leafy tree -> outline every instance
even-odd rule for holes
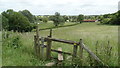
[[[56,12],[54,16],[52,18],[53,21],[55,26],[57,27],[59,24],[64,24],[65,21],[63,17],[59,15],[61,14],[60,13]]]
[[[28,10],[24,10],[22,11],[18,11],[21,13],[25,16],[27,17],[30,22],[30,23],[34,23],[35,19],[35,16],[31,14]]]
[[[107,14],[103,15],[103,17],[101,21],[102,24],[107,24],[116,25],[120,25],[120,11],[117,12],[112,14]]]
[[[109,18],[103,18],[100,23],[103,24],[109,24],[110,20]]]
[[[2,29],[3,27],[6,31],[9,27],[8,19],[4,16],[2,16]]]
[[[45,24],[46,23],[48,22],[48,18],[47,17],[43,17],[42,20]]]
[[[84,15],[80,14],[77,19],[78,23],[79,21],[81,24],[84,19]]]
[[[120,11],[118,11],[114,16],[113,14],[112,20],[111,18],[110,24],[115,25],[120,25]]]
[[[16,31],[16,30],[20,32],[24,31],[22,30],[27,31],[31,31],[32,30],[32,26],[31,26],[29,21],[27,17],[26,17],[22,14],[18,12],[16,12],[10,9],[9,11],[8,9],[5,13],[5,11],[2,13],[3,17],[3,25],[6,30],[7,27],[7,30],[12,30]],[[7,24],[7,22],[8,22],[8,23]]]

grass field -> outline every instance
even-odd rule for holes
[[[99,23],[81,23],[83,24],[79,24],[72,26],[57,28],[53,29],[53,36],[51,37],[55,38],[68,40],[79,41],[79,39],[83,39],[84,44],[87,45],[88,48],[95,53],[95,45],[98,40],[99,44],[99,50],[100,52],[104,52],[101,47],[105,48],[104,47],[106,44],[107,46],[107,41],[110,41],[110,46],[112,46],[112,55],[109,63],[108,64],[108,65],[113,66],[117,66],[118,54],[118,45],[117,47],[118,39],[118,26],[106,25],[96,25]],[[39,60],[35,57],[34,52],[33,45],[34,47],[34,38],[35,32],[28,32],[26,33],[18,34],[20,37],[21,42],[23,46],[21,47],[23,48],[15,49],[5,46],[3,46],[3,66],[39,66],[37,65],[41,66],[51,61],[47,61]],[[72,49],[73,49],[71,45],[64,44],[58,43],[53,42],[52,49],[57,49],[58,47],[62,47],[62,50],[66,52],[71,52],[72,54]],[[43,24],[39,24],[39,27],[40,29],[51,28],[53,27],[53,24],[50,22],[48,23]],[[49,35],[49,30],[41,30],[40,32],[39,30],[40,37],[45,37]],[[57,57],[57,53],[52,53],[52,56]],[[75,23],[65,23],[65,25],[70,25]],[[10,36],[16,35],[16,33],[14,33]],[[66,59],[65,62],[69,63],[68,59],[67,61]],[[103,57],[99,57],[102,59],[100,60],[105,60],[101,58]],[[87,56],[86,53],[85,56]],[[65,64],[68,65],[70,64]],[[8,38],[7,40],[9,40]]]

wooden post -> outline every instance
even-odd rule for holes
[[[49,39],[47,39],[47,43],[46,52],[46,59],[50,59],[51,55],[51,45],[52,41]],[[50,35],[47,37],[50,38],[52,37],[52,29],[50,29]]]
[[[74,60],[74,59],[77,55],[77,46],[78,48],[77,44],[74,44],[73,49],[73,55],[72,60]]]
[[[44,58],[44,39],[45,38],[41,37],[41,58]]]
[[[81,38],[80,40],[79,44],[80,42],[79,49],[79,53],[81,64],[82,67],[83,54],[83,52],[82,43],[83,43]]]
[[[34,37],[34,43],[35,55],[37,55],[37,46],[36,35]]]
[[[37,47],[37,54],[39,58],[40,56],[40,50],[39,37],[39,30],[37,25],[36,30],[36,39],[37,45],[36,43]]]
[[[50,33],[49,37],[52,37],[52,29],[50,29]]]
[[[47,39],[47,45],[46,49],[47,47],[46,52],[46,58],[47,60],[50,59],[51,55],[51,42],[53,42],[49,39]]]

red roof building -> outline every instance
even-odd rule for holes
[[[97,22],[97,20],[83,20],[83,22]]]

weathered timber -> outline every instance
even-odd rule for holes
[[[83,42],[81,38],[79,42],[80,43],[79,46],[80,44],[79,49],[79,53],[81,64],[82,67],[83,57],[83,49],[82,44]]]
[[[73,49],[73,55],[72,59],[74,59],[77,55],[77,50],[78,46],[74,44]]]
[[[45,38],[41,37],[42,38],[41,41],[41,45],[40,43],[41,49],[41,58],[45,57],[44,56],[44,39]]]
[[[46,49],[47,47],[46,52],[46,59],[50,59],[51,55],[51,45],[52,41],[49,39],[47,40],[47,44]]]
[[[51,51],[59,53],[67,54],[68,55],[73,55],[71,53],[60,51],[52,49],[51,50]]]
[[[34,37],[34,45],[35,55],[37,55],[37,46],[36,35]]]
[[[49,40],[57,42],[65,43],[69,44],[74,45],[74,44],[79,45],[79,43],[75,41],[66,40],[60,39],[50,38],[46,37],[48,38],[45,38],[45,40]]]
[[[49,37],[52,37],[52,29],[50,29],[50,33]]]
[[[36,40],[37,52],[37,56],[40,57],[40,47],[39,44],[40,46],[39,41],[39,34],[38,25],[36,28]]]

